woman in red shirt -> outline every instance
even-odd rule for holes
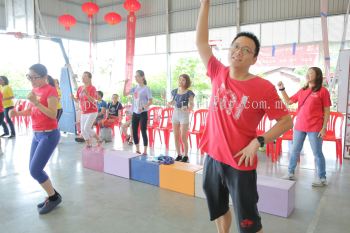
[[[57,113],[58,95],[56,89],[47,83],[47,68],[41,64],[35,64],[29,68],[29,74],[27,74],[27,78],[32,84],[33,88],[27,97],[30,102],[29,108],[21,111],[11,110],[10,115],[11,117],[18,116],[26,116],[30,115],[32,120],[32,126],[34,134],[30,152],[30,162],[29,166],[32,177],[37,180],[42,187],[47,192],[48,196],[44,202],[38,204],[37,206],[39,214],[44,214],[48,213],[52,210],[62,201],[62,197],[54,188],[49,178],[44,169],[59,141],[60,137],[60,133],[57,127],[57,122],[56,117]]]
[[[282,178],[291,180],[295,180],[294,172],[297,164],[298,158],[302,149],[304,141],[307,134],[309,139],[312,150],[316,160],[318,176],[312,184],[315,187],[321,187],[327,185],[325,163],[325,159],[322,150],[322,139],[326,132],[327,123],[329,119],[331,102],[328,90],[322,86],[323,76],[321,69],[317,67],[310,67],[307,73],[306,80],[307,81],[306,85],[290,98],[287,94],[285,88],[282,82],[277,83],[280,91],[281,91],[283,98],[287,104],[298,103],[298,108],[296,122],[294,129],[293,140],[293,148],[291,152],[291,156],[287,175]]]
[[[81,118],[80,123],[81,129],[81,133],[85,140],[87,147],[92,147],[92,138],[96,139],[98,145],[100,144],[100,140],[98,136],[92,128],[98,114],[97,101],[97,95],[96,88],[92,84],[92,74],[87,71],[83,73],[82,80],[84,85],[79,87],[75,96],[72,95],[72,98],[77,102],[79,101],[81,112]]]

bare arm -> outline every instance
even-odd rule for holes
[[[152,105],[153,101],[153,99],[149,99],[147,103],[144,107],[147,108]]]
[[[282,95],[283,99],[284,100],[286,104],[290,105],[294,103],[290,100],[290,99],[288,95],[285,90],[284,84],[280,81],[279,80],[278,84],[277,84],[280,91]]]
[[[58,98],[53,96],[51,97],[49,97],[47,101],[48,101],[48,107],[46,107],[43,105],[38,101],[34,102],[34,105],[43,113],[47,116],[52,119],[56,119],[57,113]]]
[[[194,96],[190,96],[189,98],[189,102],[188,111],[192,111],[194,107]]]
[[[73,95],[72,93],[71,95],[71,99],[76,102],[78,102],[78,98]]]
[[[265,140],[265,144],[273,141],[282,134],[293,127],[293,123],[290,115],[286,115],[277,120],[277,122],[271,129],[261,136],[263,136]],[[237,153],[234,157],[240,157],[238,164],[239,165],[240,165],[245,162],[245,166],[252,165],[253,165],[255,156],[260,145],[259,141],[258,141],[255,137],[244,149]]]
[[[262,135],[265,139],[265,143],[273,142],[273,141],[285,132],[293,127],[293,123],[290,115],[286,115],[279,119],[278,119],[276,124],[269,130],[264,134]]]
[[[123,92],[123,96],[127,96],[130,95],[130,90],[128,91],[126,91],[126,86],[129,81],[130,80],[125,80],[125,82]]]
[[[14,96],[11,96],[7,98],[3,98],[3,101],[14,99]]]
[[[324,107],[324,115],[323,126],[321,130],[318,135],[318,137],[319,137],[323,138],[326,133],[327,129],[327,125],[329,120],[330,114],[330,107]]]
[[[15,109],[11,109],[9,112],[9,116],[11,117],[20,116],[29,116],[31,113],[31,107],[30,107],[26,109],[21,111],[16,111]]]
[[[201,5],[199,11],[198,19],[196,29],[196,44],[199,54],[204,65],[207,67],[210,58],[213,54],[208,42],[209,34],[208,26],[209,10],[209,0],[201,0]]]

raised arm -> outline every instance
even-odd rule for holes
[[[210,1],[208,0],[201,0],[201,4],[199,12],[197,24],[196,29],[196,44],[199,54],[204,65],[207,67],[210,58],[213,54],[211,49],[209,45],[209,29],[208,31],[209,5]]]
[[[279,91],[281,92],[283,99],[284,100],[286,104],[290,105],[294,103],[290,100],[290,99],[287,93],[286,93],[284,85],[282,81],[279,81],[277,85],[278,85]]]

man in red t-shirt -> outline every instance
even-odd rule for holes
[[[208,153],[204,166],[203,181],[203,186],[207,199],[211,219],[216,221],[218,232],[223,233],[229,232],[232,218],[229,209],[229,194],[231,195],[238,225],[241,232],[249,233],[262,232],[261,220],[257,208],[258,197],[256,180],[257,154],[258,147],[270,142],[292,127],[292,120],[286,108],[280,99],[274,86],[268,81],[249,73],[249,67],[256,62],[260,47],[259,40],[252,33],[240,33],[234,38],[229,51],[229,67],[226,67],[214,57],[208,42],[208,22],[209,0],[202,0],[198,18],[197,27],[196,44],[201,58],[207,69],[207,75],[211,78],[212,92],[206,125],[201,142],[201,149]],[[278,122],[269,131],[258,137],[256,135],[256,129],[264,114]]]

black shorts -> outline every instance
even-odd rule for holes
[[[212,221],[225,214],[229,209],[229,194],[231,195],[236,218],[236,221],[241,233],[252,233],[258,232],[262,228],[260,216],[257,207],[258,198],[257,187],[257,179],[256,170],[246,171],[241,171],[215,160],[208,155],[204,163],[203,180],[203,189],[207,198],[208,208],[209,208],[210,220]]]

